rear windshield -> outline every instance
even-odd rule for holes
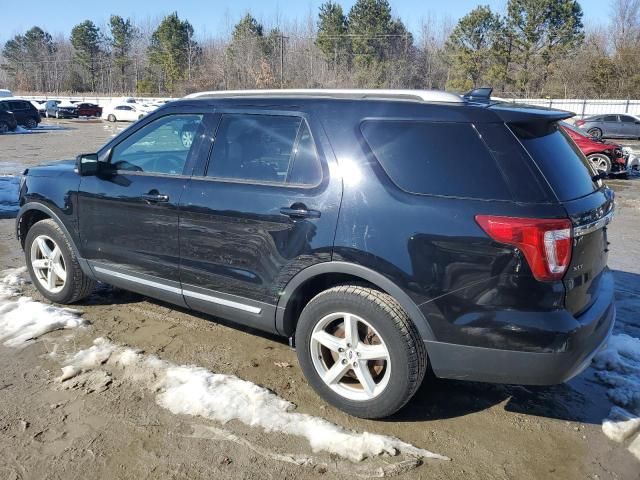
[[[361,130],[364,138],[387,174],[398,187],[410,193],[419,194],[487,199],[512,200],[509,189],[494,159],[480,138],[473,125],[466,123],[456,123],[412,121],[392,121],[373,120],[362,123]]]
[[[529,124],[510,125],[511,129],[536,163],[554,191],[560,201],[567,201],[588,195],[598,189],[592,178],[594,174],[585,157],[568,135],[555,123],[535,123]]]

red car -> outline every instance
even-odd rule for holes
[[[576,127],[566,122],[560,122],[561,127],[571,138],[591,163],[595,170],[603,171],[610,175],[626,174],[627,170],[626,164],[627,160],[620,145],[595,138],[582,131]]]
[[[97,105],[90,103],[76,103],[77,111],[77,116],[100,117],[102,113],[102,108]]]

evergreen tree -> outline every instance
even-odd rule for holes
[[[126,83],[127,77],[127,69],[131,64],[131,51],[133,42],[138,34],[137,30],[133,25],[130,19],[125,20],[120,16],[116,15],[112,15],[109,22],[111,37],[110,42],[115,66],[118,72],[120,88],[123,93],[127,91]]]
[[[150,63],[159,68],[163,76],[165,86],[168,91],[173,93],[176,89],[178,81],[185,79],[190,73],[192,59],[189,53],[197,48],[197,44],[193,39],[193,28],[189,22],[180,20],[176,11],[163,19],[152,35],[148,52]]]
[[[517,79],[517,86],[521,92],[527,93],[532,86],[539,90],[546,81],[551,71],[553,62],[562,54],[581,43],[584,38],[582,19],[582,10],[577,0],[509,0],[507,12],[507,20],[508,28],[512,30],[514,35],[514,47],[517,61],[520,67]]]
[[[89,75],[92,91],[96,91],[97,76],[99,65],[99,59],[101,52],[102,35],[98,27],[91,20],[87,20],[75,26],[74,26],[71,32],[71,42],[75,50],[75,60],[85,72]]]
[[[318,30],[315,42],[327,61],[332,63],[335,70],[344,57],[344,53],[348,53],[349,42],[346,36],[348,30],[347,19],[340,5],[329,0],[321,5],[318,17],[317,26]]]
[[[492,12],[489,6],[479,6],[460,19],[447,41],[446,48],[453,66],[450,81],[450,87],[457,90],[463,90],[480,86],[495,58],[493,54],[501,27],[500,17]]]

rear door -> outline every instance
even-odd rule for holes
[[[606,271],[608,251],[607,226],[613,215],[614,210],[613,193],[599,180],[593,180],[594,173],[585,157],[565,132],[554,123],[542,124],[511,125],[512,130],[540,169],[573,223],[574,233],[572,260],[563,280],[566,291],[565,303],[568,310],[577,315],[584,311],[595,301],[602,275]]]
[[[110,283],[152,295],[154,291],[147,291],[147,287],[162,288],[173,302],[181,302],[179,278],[178,206],[196,160],[203,150],[206,157],[209,145],[203,145],[199,135],[197,142],[183,143],[179,134],[184,125],[196,123],[202,129],[206,115],[199,113],[175,113],[159,117],[130,133],[102,154],[107,157],[101,160],[109,161],[115,170],[112,176],[83,176],[79,189],[79,224],[82,256],[89,260],[98,278]]]
[[[623,126],[619,120],[618,115],[606,115],[603,117],[602,128],[604,137],[619,137],[623,136]]]
[[[629,115],[619,115],[620,122],[621,128],[621,136],[627,138],[631,138],[640,136],[638,133],[638,128],[640,125],[637,124],[637,120],[633,117]]]
[[[320,126],[307,116],[298,112],[251,110],[219,110],[219,122],[210,159],[193,177],[180,203],[180,228],[181,278],[185,300],[190,307],[265,330],[275,331],[275,311],[279,295],[293,275],[311,265],[330,260],[341,196],[341,180],[329,176],[330,165],[334,164],[328,143]]]

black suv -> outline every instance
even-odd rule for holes
[[[582,371],[606,340],[614,324],[613,279],[607,268],[607,226],[614,212],[613,195],[557,123],[572,114],[561,111],[491,102],[486,91],[464,96],[428,91],[264,91],[201,93],[159,108],[107,143],[98,153],[26,170],[21,187],[17,231],[34,284],[48,300],[73,304],[91,293],[97,280],[291,339],[308,382],[324,399],[350,414],[371,418],[388,416],[402,407],[418,389],[429,364],[437,377],[523,384],[561,383]],[[184,142],[180,133],[196,125],[192,141]]]
[[[16,99],[0,99],[0,111],[12,112],[18,124],[24,126],[29,129],[35,129],[42,120],[38,111],[32,103],[26,100]]]

